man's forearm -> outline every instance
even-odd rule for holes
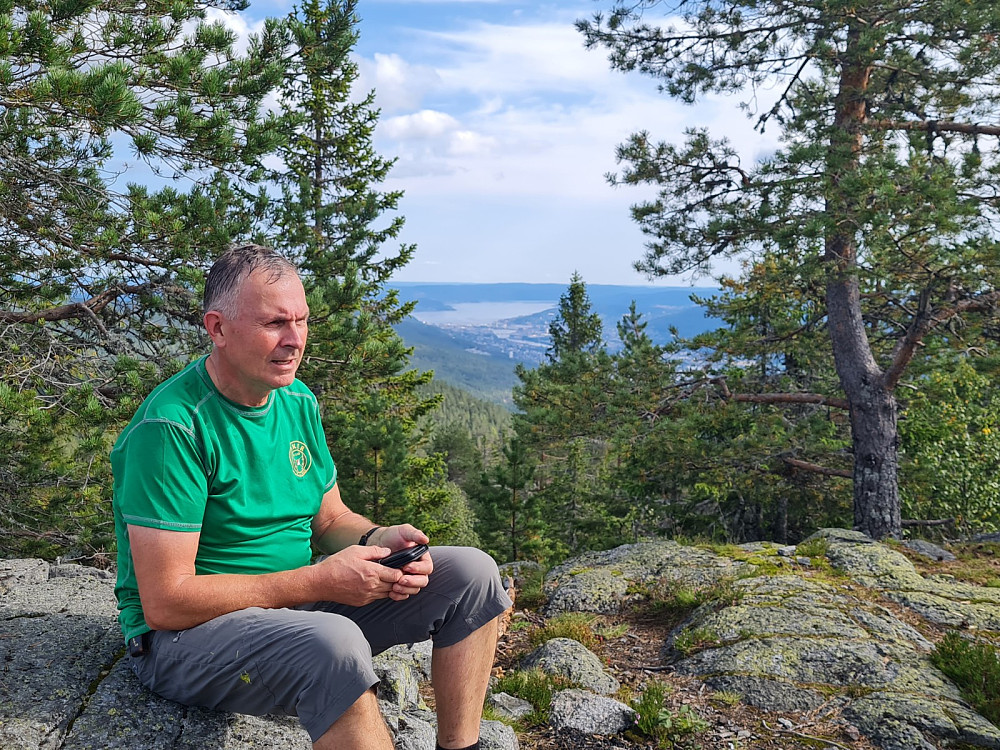
[[[324,496],[319,510],[312,522],[312,534],[313,544],[321,551],[328,554],[333,554],[351,545],[357,545],[363,535],[378,526],[364,516],[349,509],[341,498],[339,485],[335,484]],[[366,542],[369,547],[378,543],[381,530],[377,530]]]
[[[159,590],[154,594],[144,591],[145,587],[140,582],[140,595],[147,624],[155,630],[179,630],[198,625],[227,613],[251,607],[275,608],[290,607],[324,598],[320,577],[311,565],[293,570],[262,574],[227,574],[185,575],[170,581],[162,577],[149,582]]]

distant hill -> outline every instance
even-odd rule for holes
[[[718,289],[703,287],[671,287],[586,284],[592,308],[602,319],[606,341],[612,350],[618,348],[616,325],[626,313],[633,299],[648,325],[646,330],[655,342],[662,343],[672,340],[670,327],[676,327],[680,336],[689,337],[718,326],[719,322],[705,315],[703,308],[691,301],[692,293],[704,297],[717,293]],[[423,313],[447,311],[458,305],[536,301],[551,301],[551,308],[529,315],[508,319],[517,323],[534,324],[547,334],[548,325],[555,313],[560,298],[567,290],[568,284],[499,283],[483,284],[418,282],[398,282],[392,285],[398,289],[403,301],[417,301],[417,318]]]
[[[435,377],[495,403],[511,406],[511,389],[517,382],[514,369],[519,362],[531,367],[543,361],[549,343],[548,328],[557,311],[559,299],[567,290],[568,284],[497,283],[481,284],[418,282],[398,282],[394,284],[402,301],[418,302],[413,316],[397,326],[397,330],[414,352],[411,362],[416,369],[435,371]],[[671,326],[683,337],[690,337],[718,326],[720,322],[705,316],[703,308],[691,301],[690,295],[709,296],[718,290],[707,288],[631,286],[587,284],[592,309],[602,318],[605,340],[611,352],[621,348],[615,328],[634,300],[647,325],[647,332],[657,344],[672,341]],[[535,311],[524,315],[525,308]]]

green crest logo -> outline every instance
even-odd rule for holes
[[[304,476],[310,469],[312,465],[312,458],[307,445],[300,441],[292,441],[290,444],[289,457],[293,473],[299,477]]]

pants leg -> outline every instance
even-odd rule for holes
[[[379,682],[371,663],[371,648],[360,629],[347,618],[337,614],[286,609],[251,608],[228,614],[185,631],[155,631],[149,654],[131,659],[132,667],[143,684],[161,696],[185,704],[256,715],[273,714],[297,715],[314,742],[367,690]]]

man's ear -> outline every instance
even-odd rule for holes
[[[225,336],[223,330],[224,317],[217,311],[211,310],[204,314],[203,322],[208,334],[216,346],[224,346],[225,340]]]

